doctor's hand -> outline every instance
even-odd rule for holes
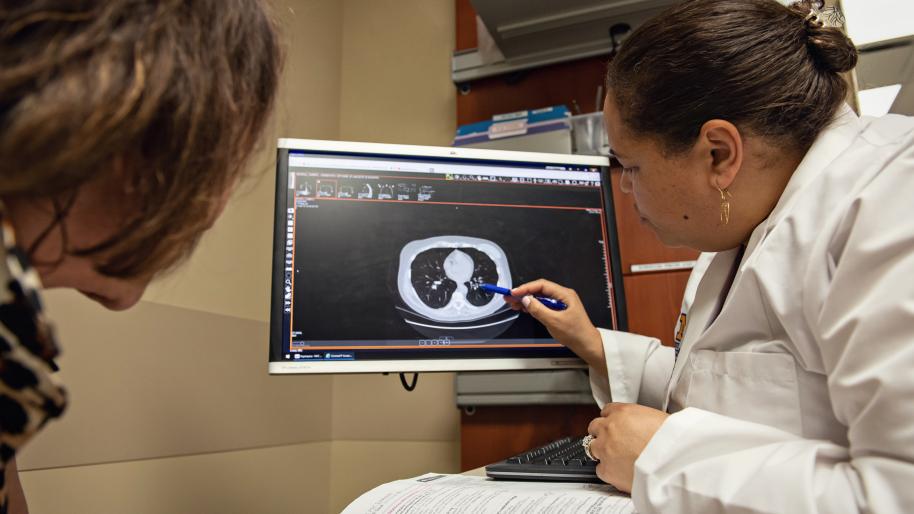
[[[631,493],[635,462],[669,415],[662,411],[636,404],[616,403],[609,403],[603,409],[600,417],[593,420],[588,427],[588,433],[595,438],[590,445],[591,455],[600,461],[597,467],[597,474],[599,478],[622,491]]]
[[[527,312],[545,326],[551,336],[570,349],[603,376],[607,374],[602,338],[599,332],[592,323],[578,295],[575,291],[546,280],[541,279],[512,288],[512,296],[505,296],[505,301],[515,310]],[[530,295],[546,296],[561,301],[567,305],[566,310],[556,311],[550,309]]]

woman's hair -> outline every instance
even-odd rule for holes
[[[830,123],[847,94],[847,85],[841,74],[856,67],[857,52],[852,42],[839,29],[826,27],[813,14],[811,2],[799,2],[788,8],[772,0],[690,0],[674,7],[638,28],[623,44],[608,68],[607,87],[627,128],[636,134],[654,138],[668,155],[682,153],[693,145],[704,123],[713,119],[728,120],[745,133],[777,139],[786,150],[805,152],[823,129]]]
[[[187,255],[214,218],[216,207],[241,174],[260,137],[272,109],[281,63],[276,25],[262,0],[34,0],[0,3],[0,196],[53,198],[58,211],[64,211],[81,186],[97,179],[112,179],[123,185],[123,195],[111,201],[129,203],[121,230],[111,238],[91,248],[63,250],[77,255],[106,254],[99,271],[113,277],[149,276],[176,263]],[[57,212],[58,223],[67,213]]]

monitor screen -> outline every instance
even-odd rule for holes
[[[584,367],[584,363],[551,337],[544,327],[528,315],[509,309],[501,296],[480,288],[483,283],[509,288],[543,277],[577,290],[595,326],[619,328],[624,317],[617,248],[606,158],[504,151],[281,139],[278,148],[269,372],[274,373],[330,373],[536,369]]]

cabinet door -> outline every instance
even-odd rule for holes
[[[672,262],[696,260],[699,252],[688,248],[673,248],[664,246],[650,228],[642,224],[634,206],[634,202],[631,196],[622,192],[620,185],[621,175],[621,169],[613,167],[611,174],[613,199],[615,210],[621,257],[622,272],[627,275],[632,271],[631,265],[654,264]]]
[[[552,405],[498,406],[478,407],[471,416],[464,411],[461,415],[461,470],[465,471],[487,465],[524,452],[533,448],[567,436],[581,436],[586,435],[588,424],[601,413],[595,402],[593,405]]]
[[[658,338],[667,346],[673,346],[673,334],[680,312],[683,294],[690,274],[689,270],[683,271],[629,275],[624,277],[624,285],[629,327],[629,332]]]

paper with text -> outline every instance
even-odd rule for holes
[[[427,474],[419,477],[391,482],[380,486],[360,496],[344,510],[342,514],[409,514],[432,513],[463,514],[570,514],[575,513],[632,514],[636,512],[629,496],[608,485],[569,483],[497,481],[477,476],[434,474]]]

